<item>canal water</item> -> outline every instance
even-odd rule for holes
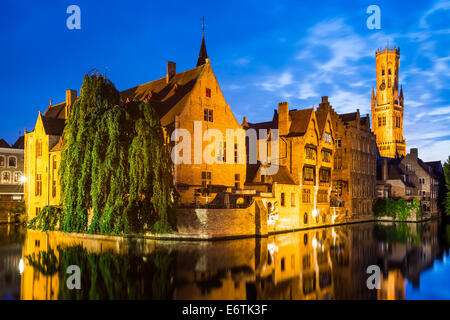
[[[147,240],[135,241],[104,241],[84,240],[53,233],[41,233],[14,226],[0,225],[0,299],[450,299],[450,226],[435,221],[417,224],[391,223],[365,223],[287,233],[260,238],[205,242],[176,242]],[[380,289],[369,289],[367,267],[377,265],[380,271]],[[67,283],[72,274],[67,273],[68,267],[73,265],[80,267],[80,289],[69,289]]]

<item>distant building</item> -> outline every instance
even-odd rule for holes
[[[381,157],[378,162],[377,175],[377,198],[401,198],[409,200],[415,198],[419,199],[424,213],[428,215],[435,215],[440,213],[440,207],[438,202],[439,196],[439,185],[442,178],[442,166],[436,162],[424,163],[418,156],[418,148],[411,148],[410,153],[400,158],[392,159]]]
[[[24,155],[24,139],[22,135],[11,147],[4,139],[0,139],[0,201],[23,201],[24,190],[23,192]]]

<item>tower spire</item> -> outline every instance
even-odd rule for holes
[[[202,33],[203,33],[201,46],[197,63],[197,67],[206,63],[206,59],[208,58],[205,41],[205,18],[203,17],[201,18],[202,22]]]

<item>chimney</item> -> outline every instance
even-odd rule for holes
[[[176,73],[176,63],[174,62],[168,61],[167,64],[167,70],[166,79],[166,83],[169,83],[170,81]]]
[[[322,103],[328,103],[328,96],[322,96]]]
[[[383,158],[382,161],[382,180],[385,181],[388,179],[388,163],[386,158]]]
[[[280,102],[278,105],[278,125],[279,135],[287,135],[289,131],[290,126],[289,115],[289,103],[287,102]]]
[[[418,148],[411,148],[410,151],[411,158],[412,157],[415,159],[419,158],[418,157]]]
[[[66,102],[65,113],[65,117],[67,120],[71,112],[71,109],[77,97],[77,91],[75,90],[70,89],[66,90]]]

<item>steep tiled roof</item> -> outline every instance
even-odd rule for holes
[[[17,141],[13,144],[12,148],[19,149],[24,149],[24,136],[22,136],[18,138]]]
[[[65,119],[51,118],[43,116],[42,115],[42,120],[44,128],[46,134],[49,135],[61,136],[63,132],[65,125]]]
[[[339,114],[339,118],[340,117],[342,121],[347,122],[355,121],[356,120],[357,112],[351,112],[353,113]]]
[[[162,125],[165,126],[171,123],[173,116],[180,113],[185,105],[189,94],[193,88],[196,82],[202,73],[206,66],[205,64],[198,67],[175,74],[167,84],[166,78],[163,78],[156,80],[125,90],[121,92],[121,98],[124,100],[128,99],[133,100],[142,101],[147,98],[150,98],[150,103],[156,110],[160,116]]]
[[[291,123],[290,130],[288,136],[300,136],[305,134],[307,130],[312,114],[312,112],[315,110],[312,108],[308,109],[298,110],[291,110],[289,113],[291,119]]]
[[[4,139],[0,139],[0,147],[3,148],[10,148],[10,146]]]
[[[267,176],[270,181],[265,182],[268,184],[275,182],[281,184],[291,184],[295,185],[295,183],[289,172],[285,166],[279,166],[278,172],[273,175]],[[256,184],[260,183],[261,179],[261,171],[262,163],[257,163],[259,164],[248,165],[247,168],[246,180],[246,184]]]
[[[317,123],[320,135],[322,136],[324,132],[326,125],[326,121],[328,113],[329,112],[317,112],[316,110],[316,115]]]
[[[435,174],[438,175],[442,175],[443,173],[443,169],[441,161],[429,161],[431,162],[426,162],[424,163],[431,167],[432,167]]]
[[[438,178],[433,171],[433,168],[428,165],[420,159],[418,159],[418,163],[423,169],[425,171],[433,178]]]
[[[66,119],[65,118],[65,112],[66,102],[62,102],[62,103],[56,105],[50,106],[47,109],[44,113],[43,116],[50,118]]]

